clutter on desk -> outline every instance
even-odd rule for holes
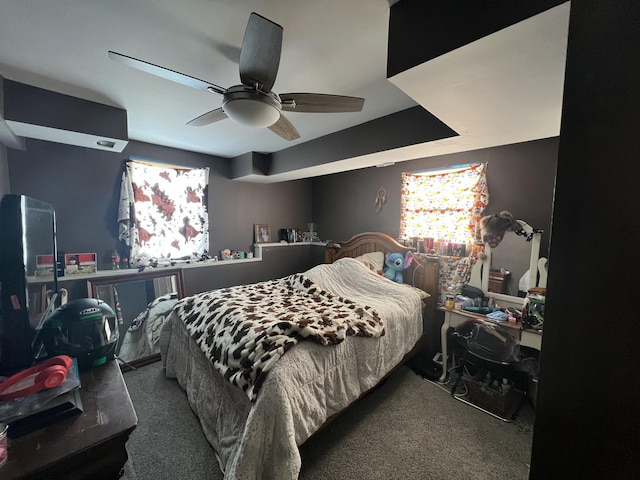
[[[462,295],[457,295],[455,298],[454,303],[454,307],[457,311],[458,310],[468,307],[472,307],[474,306],[474,302],[472,298]]]
[[[531,288],[524,300],[523,313],[523,328],[528,329],[534,329],[539,331],[543,330],[545,301],[546,289],[540,288]]]
[[[474,306],[482,306],[483,301],[485,297],[484,292],[479,288],[468,285],[464,285],[461,289],[461,294],[473,300]]]
[[[502,311],[498,310],[486,314],[487,318],[499,322],[505,322],[509,320],[509,315],[506,313]]]
[[[522,328],[542,331],[544,316],[544,308],[546,288],[536,287],[529,289],[528,293],[524,300],[524,305],[522,309],[510,307],[504,308],[499,305],[494,298],[485,296],[483,291],[476,287],[465,285],[455,291],[452,286],[448,288],[445,297],[444,307],[485,316],[489,319],[496,322],[522,323]]]
[[[445,308],[449,308],[450,309],[454,308],[455,305],[454,300],[454,296],[450,291],[445,297]]]
[[[467,311],[473,313],[478,313],[484,315],[488,315],[496,311],[496,309],[491,307],[473,306],[469,306],[471,307],[466,307],[462,310]]]
[[[454,308],[458,310],[470,308],[479,308],[483,306],[484,298],[484,293],[480,289],[466,285],[458,289],[459,294],[457,294],[453,287],[449,287],[445,296],[445,308]]]

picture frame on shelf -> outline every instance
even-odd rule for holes
[[[96,273],[97,269],[97,253],[73,253],[71,254],[65,254],[65,275],[81,274],[88,273]]]
[[[267,243],[271,242],[271,235],[270,228],[268,224],[255,224],[255,239],[256,243]]]

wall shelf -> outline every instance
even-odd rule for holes
[[[296,242],[292,243],[284,242],[273,242],[271,243],[258,243],[254,244],[255,258],[261,259],[263,250],[264,249],[275,247],[286,247],[309,246],[317,246],[326,247],[327,243],[325,242]]]
[[[92,279],[126,275],[134,277],[137,275],[154,271],[162,271],[166,269],[187,269],[203,267],[213,267],[222,265],[248,263],[262,261],[262,258],[255,258],[220,261],[209,260],[190,263],[180,263],[165,265],[153,268],[145,268],[141,273],[137,268],[106,270],[99,270],[93,273],[67,275],[58,277],[58,282],[62,283],[80,280],[90,280]],[[33,285],[46,284],[52,282],[53,277],[28,277],[28,284]]]
[[[154,271],[161,271],[164,269],[188,269],[204,267],[217,267],[217,266],[242,264],[262,261],[262,257],[263,249],[276,247],[317,246],[326,247],[326,242],[298,242],[294,243],[268,243],[254,244],[254,257],[250,258],[219,261],[210,260],[185,263],[177,262],[174,264],[165,265],[152,268],[146,268],[140,273],[137,268],[106,270],[99,270],[93,273],[65,275],[58,278],[58,283],[63,283],[81,280],[86,280],[125,275],[134,277],[139,274]],[[28,277],[28,285],[43,285],[51,282],[53,277]]]

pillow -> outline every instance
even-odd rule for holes
[[[355,258],[356,259],[375,272],[383,269],[384,265],[384,252],[372,252],[370,253],[366,253],[362,255]]]
[[[425,291],[421,289],[408,284],[403,284],[403,285],[416,292],[422,301],[430,297],[430,294]]]

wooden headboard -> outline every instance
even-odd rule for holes
[[[408,251],[416,252],[414,248],[406,247],[387,234],[379,232],[366,232],[355,235],[351,239],[338,244],[332,243],[327,244],[325,255],[325,259],[326,263],[332,263],[340,258],[347,257],[356,257],[368,253],[380,251],[384,253],[399,252],[404,254]]]
[[[378,252],[389,253],[398,252],[404,254],[408,251],[414,251],[414,260],[411,266],[403,272],[404,283],[410,284],[428,293],[430,297],[424,300],[425,308],[424,312],[425,330],[431,327],[439,295],[438,288],[439,262],[437,257],[424,254],[415,254],[415,249],[401,244],[389,235],[379,232],[364,232],[356,235],[344,242],[327,244],[325,252],[325,263],[331,263],[343,257],[357,257],[366,253]]]

